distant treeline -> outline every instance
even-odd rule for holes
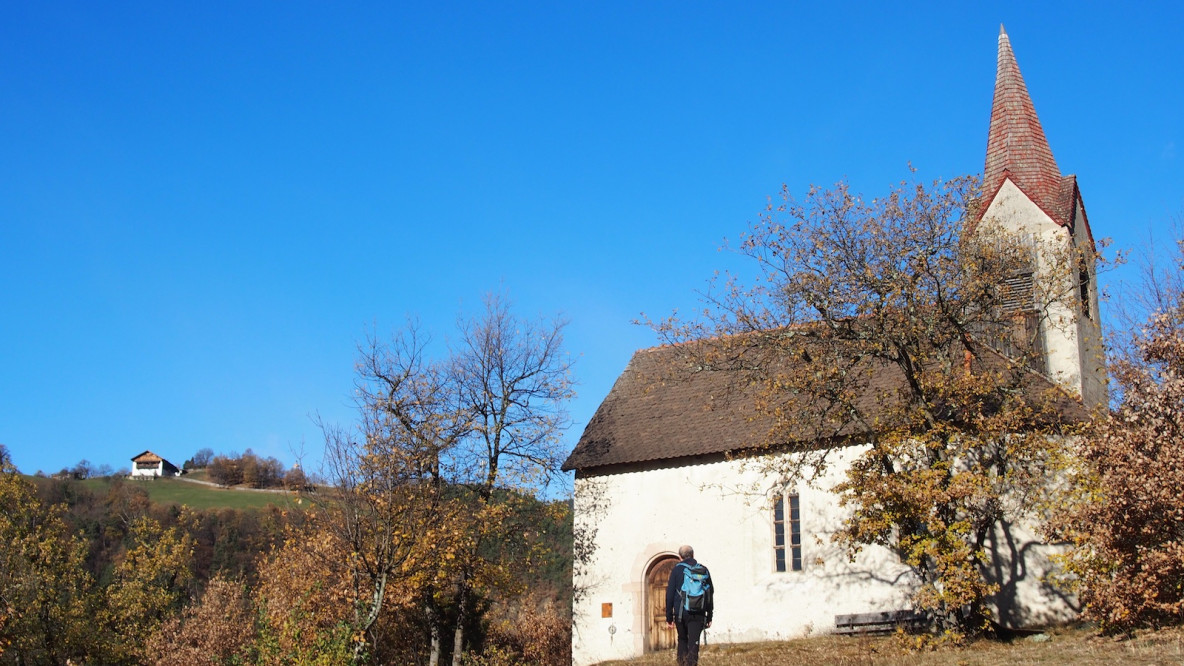
[[[276,458],[259,456],[249,449],[242,453],[215,454],[209,447],[199,449],[192,457],[185,460],[181,468],[184,474],[205,469],[210,481],[225,486],[246,486],[252,488],[277,488],[282,487],[295,490],[306,489],[313,480],[308,478],[298,465],[286,470],[282,462]],[[113,469],[109,464],[94,464],[85,458],[70,467],[64,467],[52,476],[59,479],[70,478],[81,480],[98,477],[127,476],[131,473],[128,468]],[[33,476],[43,478],[47,475],[39,469]]]
[[[282,463],[274,457],[262,458],[248,449],[242,454],[219,455],[211,457],[206,468],[210,481],[225,486],[234,486],[243,485],[253,488],[287,487],[294,489],[301,489],[308,485],[308,480],[299,466],[285,471]]]

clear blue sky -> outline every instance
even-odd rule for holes
[[[641,313],[687,312],[713,270],[735,264],[718,246],[743,231],[784,182],[797,192],[844,178],[871,196],[906,176],[910,160],[925,180],[982,171],[1000,22],[1005,24],[1059,166],[1078,176],[1095,235],[1134,247],[1184,212],[1184,11],[1179,3],[939,3],[921,4],[611,2],[479,3],[62,3],[45,0],[0,5],[0,438],[23,471],[54,471],[84,458],[118,468],[147,448],[179,463],[199,448],[273,455],[290,465],[301,445],[315,464],[322,443],[310,415],[349,422],[355,346],[369,327],[387,333],[413,314],[443,339],[460,311],[475,311],[486,291],[505,288],[523,315],[564,313],[579,386],[569,441],[574,441],[635,349],[656,343],[651,332],[629,323]]]

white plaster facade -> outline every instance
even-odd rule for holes
[[[132,459],[131,478],[150,478],[166,476],[175,476],[178,472],[178,468],[159,456],[148,450]]]
[[[763,480],[759,461],[722,460],[578,478],[575,485],[576,530],[595,526],[597,547],[589,563],[577,568],[574,584],[584,592],[574,608],[573,664],[579,666],[639,656],[646,651],[652,621],[646,579],[651,567],[686,543],[694,546],[697,559],[709,568],[716,586],[714,623],[707,633],[709,644],[779,640],[835,631],[835,615],[909,609],[914,579],[893,553],[879,547],[866,547],[853,562],[830,538],[844,516],[836,496],[827,490],[843,477],[848,464],[862,451],[860,446],[835,451],[828,475],[812,484],[793,487],[801,501],[802,571],[775,572],[773,517],[770,500],[784,485]],[[1042,581],[1049,551],[1027,530],[1016,528],[994,539],[996,568],[1008,597],[998,615],[1024,624],[1070,619],[1074,611]],[[611,604],[611,617],[602,617],[604,604]]]
[[[1102,341],[1098,315],[1099,309],[1092,239],[1085,233],[1070,234],[1070,229],[1057,223],[1009,179],[1006,179],[983,215],[978,229],[986,231],[996,228],[1006,232],[1029,235],[1034,239],[1037,252],[1036,282],[1044,314],[1041,320],[1047,370],[1050,379],[1081,398],[1087,407],[1097,407],[1105,404],[1107,394]],[[1063,265],[1067,261],[1075,261],[1079,255],[1086,260],[1089,300],[1083,309],[1079,295],[1077,267]],[[1085,213],[1078,199],[1075,204],[1075,219],[1083,221]]]

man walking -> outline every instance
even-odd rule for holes
[[[703,630],[711,625],[713,614],[713,596],[714,588],[708,569],[695,560],[693,548],[686,544],[679,548],[680,562],[672,570],[666,592],[666,620],[668,625],[677,627],[677,666],[697,666],[700,640]]]

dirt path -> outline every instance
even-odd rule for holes
[[[284,488],[252,488],[245,486],[224,486],[216,483],[187,478],[183,476],[173,477],[173,478],[180,481],[222,489],[231,489],[239,491],[244,491],[270,493],[278,493],[291,494],[291,491]]]

